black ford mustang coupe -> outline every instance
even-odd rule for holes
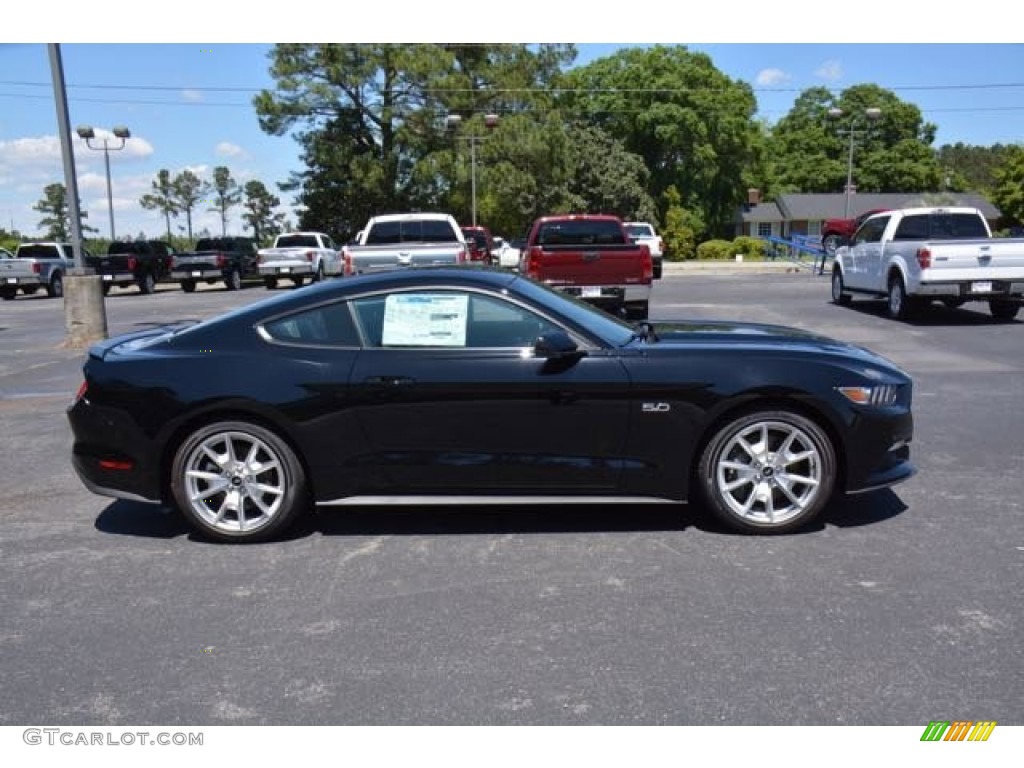
[[[383,273],[319,284],[257,303],[198,324],[169,326],[107,340],[90,349],[81,388],[68,413],[74,435],[73,464],[84,483],[97,494],[176,505],[200,532],[223,541],[253,541],[277,535],[312,505],[661,502],[681,502],[699,492],[711,511],[734,530],[777,534],[806,525],[834,496],[888,486],[914,474],[910,455],[912,380],[895,365],[864,349],[790,327],[718,322],[628,324],[514,273],[471,268],[425,269]]]

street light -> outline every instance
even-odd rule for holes
[[[102,146],[95,146],[90,142],[97,137],[93,127],[88,125],[81,125],[76,130],[77,134],[85,141],[88,148],[104,152],[110,227],[110,240],[115,241],[114,217],[112,199],[112,191],[109,152],[123,149],[126,143],[126,139],[131,135],[129,129],[123,126],[117,126],[112,129],[113,136],[120,140],[119,146],[111,146],[106,138],[100,139]]]
[[[471,149],[471,212],[472,226],[477,226],[476,180],[476,145],[486,139],[484,135],[471,134],[457,137],[469,142]],[[458,129],[462,121],[461,115],[455,114],[448,114],[445,121],[447,129],[454,132]],[[493,113],[484,114],[484,126],[492,131],[497,125],[500,119],[498,115]]]
[[[849,135],[848,168],[845,196],[844,218],[850,218],[850,200],[852,188],[853,156],[856,137],[861,134],[867,134],[870,130],[870,126],[858,128],[861,123],[861,115],[853,114],[850,119],[849,127],[844,129],[838,129],[837,133],[841,135]],[[875,107],[864,109],[863,116],[869,123],[877,121],[882,116],[882,110]],[[842,108],[835,107],[828,110],[828,117],[837,120],[842,118],[844,114]]]

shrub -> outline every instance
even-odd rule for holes
[[[759,238],[744,236],[738,236],[733,242],[733,254],[743,254],[746,259],[763,259],[766,254],[766,242]]]
[[[712,240],[700,244],[697,248],[697,260],[732,260],[736,251],[735,247],[732,242],[724,240]]]

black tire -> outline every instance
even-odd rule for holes
[[[314,283],[318,283],[324,280],[325,274],[323,263],[321,262],[318,266],[314,275],[313,280]]]
[[[705,499],[714,515],[731,529],[742,533],[775,534],[786,533],[805,526],[820,513],[830,500],[836,480],[835,450],[828,436],[816,423],[801,415],[785,410],[765,410],[750,412],[733,418],[718,430],[705,447],[698,466],[698,481]],[[801,457],[787,462],[781,449],[788,444],[788,451]]]
[[[111,284],[107,282],[103,282],[101,286],[102,293],[105,297],[109,294],[111,288]]]
[[[905,285],[902,278],[898,273],[890,276],[886,305],[889,316],[894,319],[904,321],[914,316],[918,307],[918,302],[907,296]]]
[[[954,298],[945,298],[941,299],[941,303],[948,309],[956,309],[962,306],[966,303],[966,299]]]
[[[50,298],[59,298],[63,297],[63,275],[59,272],[55,272],[51,278],[46,288],[47,294]]]
[[[299,275],[291,277],[291,280],[295,287],[300,287],[304,284],[305,278],[303,275]]]
[[[1016,317],[1020,309],[1020,302],[1005,300],[993,299],[989,301],[989,307],[991,315],[997,320],[1006,322],[1011,321]]]
[[[267,290],[274,290],[277,286],[277,278],[273,277],[264,277],[264,284]]]
[[[0,299],[7,301],[14,300],[16,296],[17,292],[17,288],[9,286],[0,286]]]
[[[225,286],[228,291],[237,291],[241,289],[242,285],[242,280],[240,272],[237,268],[233,268],[225,278]]]
[[[243,543],[266,540],[283,531],[308,507],[305,473],[296,455],[287,442],[268,429],[244,421],[227,421],[208,424],[196,430],[181,444],[175,454],[171,471],[171,490],[178,507],[193,526],[204,535],[217,540]],[[214,461],[212,455],[224,456],[222,461]],[[270,469],[259,469],[270,464]]]
[[[822,248],[828,256],[834,256],[838,248],[844,244],[844,238],[837,234],[830,234],[822,238]]]
[[[648,318],[649,310],[649,301],[645,301],[641,302],[633,302],[627,305],[626,309],[627,317],[631,319],[643,320]]]
[[[196,289],[196,282],[193,280],[184,280],[180,282],[181,289],[186,293],[193,293]]]
[[[661,279],[663,272],[663,264],[661,260],[659,260],[654,262],[653,269],[653,279]]]
[[[832,302],[838,305],[849,305],[852,299],[851,295],[845,291],[845,287],[840,268],[834,265],[833,269],[831,285],[831,294]]]
[[[146,295],[150,295],[154,293],[156,289],[156,281],[154,275],[150,272],[146,272],[138,281],[138,286],[141,293]]]

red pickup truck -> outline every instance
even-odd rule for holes
[[[871,209],[854,218],[845,219],[839,218],[825,220],[822,227],[821,238],[822,246],[827,255],[833,256],[838,248],[847,244],[861,224],[869,217],[877,213],[883,213],[888,209]]]
[[[649,246],[632,242],[619,218],[607,215],[563,215],[543,217],[533,223],[521,254],[520,273],[614,313],[639,318],[647,318],[653,275],[653,262]]]

